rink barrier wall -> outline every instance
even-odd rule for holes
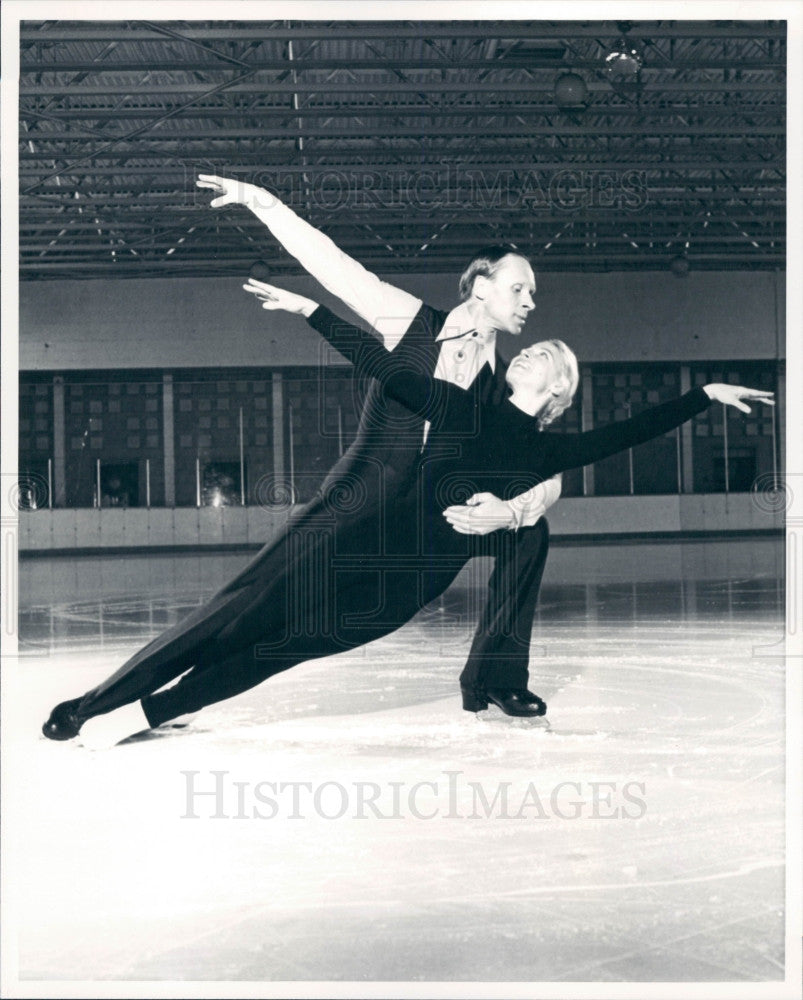
[[[44,509],[20,512],[18,529],[19,551],[27,555],[105,551],[225,549],[253,549],[267,543],[285,525],[289,512],[287,508],[239,507],[161,509]],[[783,531],[783,512],[760,504],[754,494],[696,494],[692,495],[572,498],[562,499],[547,515],[552,538],[588,539],[706,537],[728,534],[762,534]]]

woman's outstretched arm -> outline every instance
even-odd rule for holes
[[[321,335],[363,375],[380,381],[388,395],[436,426],[443,417],[448,406],[451,415],[471,428],[473,417],[473,394],[434,377],[431,372],[431,359],[424,353],[419,356],[415,350],[405,351],[403,355],[391,352],[375,337],[341,318],[313,300],[252,278],[243,288],[257,296],[267,310],[282,310],[304,316]]]
[[[593,430],[571,435],[543,433],[543,443],[548,456],[547,463],[550,473],[593,463],[664,434],[706,409],[714,401],[733,406],[745,412],[751,412],[745,400],[774,405],[773,393],[740,386],[721,384],[709,384],[692,390],[678,398],[651,408],[626,420],[614,422]]]

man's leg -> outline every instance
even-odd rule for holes
[[[219,630],[249,601],[249,591],[244,591],[215,599],[194,612],[177,625],[163,633],[136,653],[112,675],[84,695],[80,707],[80,713],[86,718],[105,713],[160,687],[182,674],[198,661],[199,653]]]
[[[280,616],[286,595],[287,583],[300,561],[309,561],[311,551],[320,546],[327,533],[319,524],[318,505],[314,501],[252,560],[240,574],[207,602],[139,650],[103,682],[80,697],[56,706],[42,730],[48,738],[62,740],[74,737],[86,721],[137,701],[183,674],[203,659],[203,652],[210,642],[233,624],[258,613],[263,630],[270,627],[269,619]],[[249,644],[246,638],[236,646],[239,651]]]
[[[260,589],[256,581],[244,588],[239,617],[231,617],[227,624],[195,648],[192,662],[173,686],[162,688],[169,678],[162,679],[148,658],[135,670],[124,671],[120,679],[108,689],[115,704],[106,707],[109,699],[91,692],[87,697],[92,706],[102,704],[103,710],[80,722],[84,743],[94,748],[110,746],[135,732],[154,727],[246,691],[279,672],[310,659],[331,655],[376,638],[392,629],[352,629],[348,638],[323,624],[337,612],[335,608],[326,609],[327,594],[317,591],[321,582],[308,566],[296,565],[297,572],[282,575],[271,590]],[[376,592],[361,590],[364,605],[375,606]],[[312,585],[316,592],[302,594],[306,584]],[[352,574],[358,588],[364,574]],[[260,621],[264,630],[260,638],[256,623]]]
[[[97,686],[79,697],[55,706],[42,728],[43,733],[48,739],[65,740],[75,737],[86,722],[136,701],[144,696],[168,683],[189,669],[198,661],[199,653],[249,596],[246,590],[240,593],[217,596],[210,602],[199,608],[138,651],[117,670]]]
[[[527,691],[529,673],[528,669],[533,620],[549,546],[549,532],[546,520],[542,517],[534,526],[522,528],[518,532],[500,531],[485,537],[492,540],[495,564],[488,586],[489,593],[479,621],[466,665],[460,677],[461,688],[468,693],[491,689]],[[469,704],[464,706],[472,710],[479,706]]]
[[[275,675],[307,660],[343,652],[344,646],[330,637],[306,637],[287,643],[279,653],[271,646],[259,643],[227,656],[213,644],[198,664],[170,687],[142,697],[142,708],[152,728],[186,714],[196,712],[212,704],[231,698],[248,690]]]

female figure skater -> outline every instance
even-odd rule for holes
[[[236,579],[245,595],[237,610],[209,640],[195,665],[172,687],[158,691],[171,677],[155,685],[150,677],[128,672],[129,704],[84,723],[84,743],[109,746],[128,736],[245,691],[270,676],[303,661],[354,648],[394,631],[447,588],[467,560],[475,554],[470,538],[453,531],[440,512],[452,497],[487,490],[505,498],[561,471],[594,462],[665,433],[706,408],[714,399],[749,413],[743,399],[773,404],[772,392],[718,384],[706,385],[627,420],[575,435],[553,434],[543,429],[570,405],[578,382],[577,360],[562,341],[542,341],[518,353],[505,375],[511,394],[503,400],[484,399],[477,382],[468,390],[435,378],[411,327],[391,353],[372,336],[350,326],[314,301],[253,280],[247,287],[269,307],[301,313],[359,372],[380,382],[387,397],[430,422],[429,437],[412,474],[396,488],[393,512],[397,543],[393,553],[379,552],[375,560],[366,555],[365,536],[380,536],[388,510],[372,496],[365,496],[358,518],[332,498],[320,534],[290,554],[285,572],[255,588],[241,587],[249,568]],[[487,690],[462,679],[464,707],[475,712],[488,706]],[[295,600],[298,583],[317,580],[322,601]]]

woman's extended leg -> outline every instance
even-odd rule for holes
[[[321,615],[310,608],[302,615],[291,614],[280,628],[263,636],[262,640],[245,648],[228,650],[225,638],[218,637],[207,646],[199,663],[170,688],[150,694],[142,699],[142,706],[149,723],[153,726],[244,692],[272,676],[305,661],[332,655],[361,646],[392,633],[410,620],[424,605],[438,596],[450,585],[459,571],[459,564],[435,572],[410,569],[352,573],[350,580],[340,579],[332,606],[324,617],[331,627],[320,628]]]

